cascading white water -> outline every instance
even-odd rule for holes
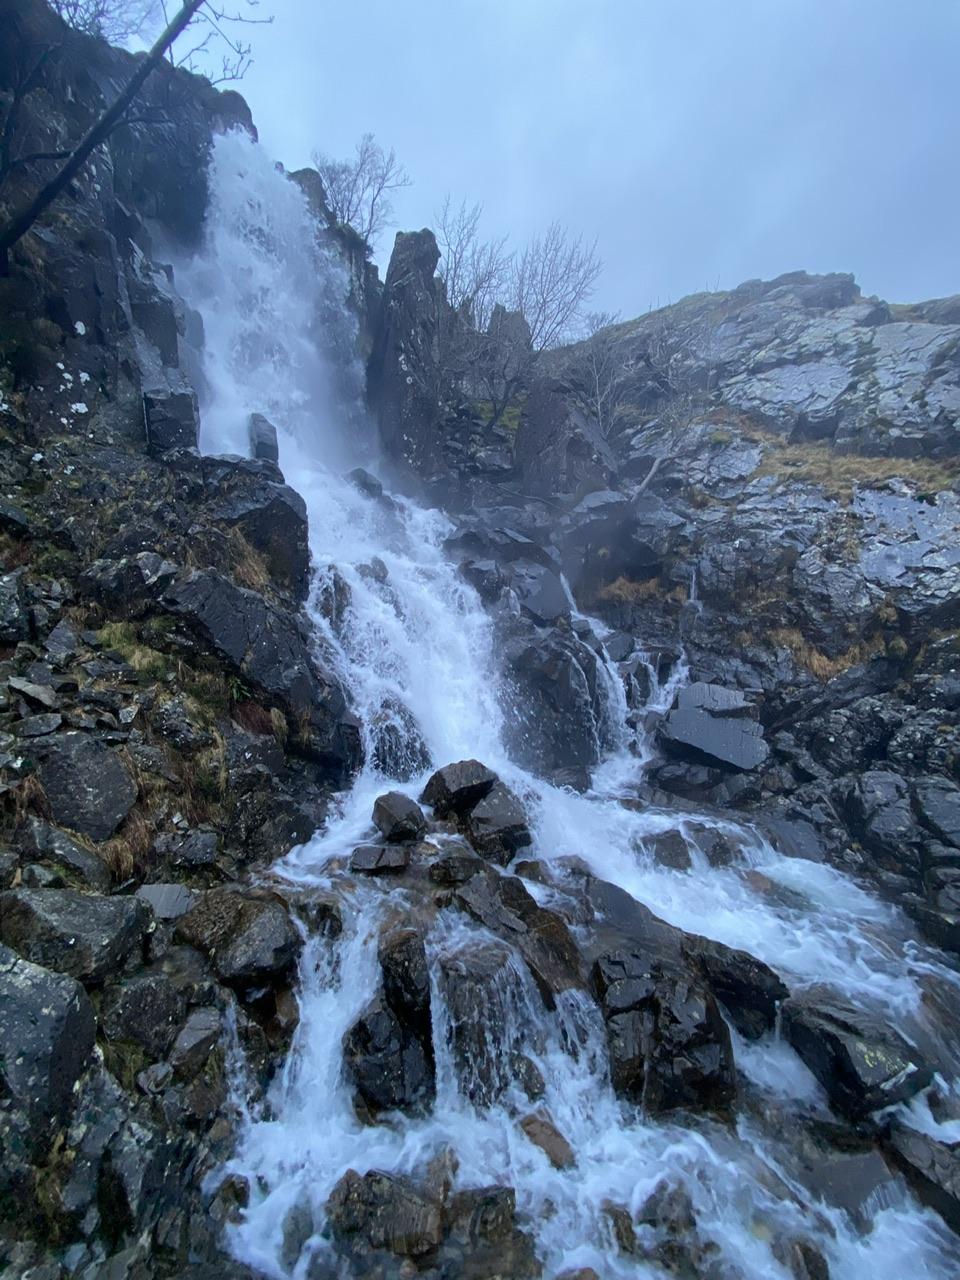
[[[548,861],[574,854],[674,924],[747,950],[776,967],[794,988],[823,981],[856,1000],[920,1019],[922,977],[937,961],[913,943],[899,915],[826,866],[784,858],[760,837],[731,823],[712,823],[734,835],[742,851],[730,866],[712,868],[697,850],[689,815],[627,809],[620,801],[644,763],[645,751],[630,752],[625,702],[612,666],[602,668],[608,716],[618,716],[613,749],[597,769],[587,796],[553,787],[514,766],[504,745],[493,624],[442,550],[450,523],[439,512],[370,497],[343,477],[344,469],[366,459],[367,446],[342,424],[314,338],[318,297],[336,284],[338,267],[318,249],[302,195],[247,138],[235,134],[217,140],[211,166],[211,200],[205,248],[176,274],[181,292],[205,320],[203,443],[207,451],[246,452],[245,425],[250,411],[264,412],[278,427],[283,471],[307,502],[315,580],[310,611],[325,658],[337,668],[368,735],[367,765],[327,826],[275,869],[289,880],[324,886],[331,862],[369,836],[372,803],[390,780],[378,771],[369,728],[392,707],[406,708],[434,765],[473,756],[493,767],[524,796],[533,815],[534,855]],[[746,1278],[787,1277],[768,1246],[776,1228],[817,1239],[836,1277],[900,1280],[905,1268],[932,1278],[957,1274],[957,1250],[939,1220],[905,1197],[876,1210],[871,1234],[859,1234],[838,1209],[803,1210],[810,1194],[782,1194],[794,1186],[779,1144],[741,1119],[737,1129],[649,1122],[615,1097],[608,1080],[605,1047],[595,1010],[570,996],[548,1014],[517,962],[518,988],[504,1003],[505,1034],[519,1041],[544,1075],[546,1107],[577,1153],[576,1167],[558,1171],[523,1135],[505,1102],[477,1111],[463,1094],[437,971],[478,927],[441,915],[430,932],[438,1094],[429,1117],[360,1125],[341,1075],[341,1040],[377,985],[377,937],[385,905],[403,911],[402,899],[359,885],[351,892],[341,939],[311,938],[302,961],[301,1020],[286,1067],[274,1084],[264,1113],[247,1116],[233,1168],[249,1176],[252,1202],[229,1242],[239,1257],[274,1277],[305,1276],[312,1254],[322,1250],[323,1204],[346,1168],[411,1172],[448,1144],[457,1151],[460,1185],[511,1184],[536,1236],[546,1275],[590,1265],[606,1278],[656,1273],[617,1253],[602,1205],[609,1200],[636,1209],[666,1171],[689,1189],[704,1234]],[[739,1067],[760,1087],[816,1111],[826,1107],[818,1087],[786,1045],[770,1040],[740,1047]],[[665,829],[690,836],[693,873],[658,866],[644,844]],[[308,1204],[319,1232],[297,1258],[284,1256],[283,1217],[296,1204]],[[417,795],[427,773],[396,786]],[[676,682],[656,691],[664,708],[673,698]],[[329,618],[331,598],[344,602],[337,626]]]

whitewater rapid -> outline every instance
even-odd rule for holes
[[[712,867],[698,847],[692,815],[626,808],[620,800],[635,790],[650,748],[629,726],[622,683],[613,664],[604,667],[603,740],[610,745],[586,796],[555,787],[516,766],[506,748],[494,622],[442,549],[452,527],[446,516],[395,496],[371,497],[344,477],[358,463],[376,470],[375,448],[323,354],[316,327],[321,300],[349,287],[335,256],[317,245],[314,225],[299,189],[243,134],[217,139],[210,170],[211,202],[203,251],[177,268],[177,288],[204,321],[202,447],[206,452],[247,454],[247,415],[263,412],[278,428],[281,468],[307,504],[314,579],[308,607],[321,659],[341,677],[362,726],[367,763],[322,830],[275,866],[273,873],[301,886],[342,886],[344,859],[370,835],[373,801],[388,788],[417,796],[433,767],[468,757],[480,759],[513,786],[528,807],[534,839],[529,855],[549,863],[572,855],[679,927],[749,951],[775,968],[794,990],[819,982],[924,1032],[923,985],[930,973],[951,982],[897,913],[827,866],[781,856],[757,831],[699,816],[696,822],[734,835],[741,851],[730,866]],[[520,960],[504,1007],[508,1038],[539,1066],[546,1085],[544,1105],[577,1154],[576,1168],[559,1171],[522,1135],[506,1102],[480,1112],[466,1099],[454,1066],[438,960],[485,935],[480,926],[441,913],[428,936],[438,1088],[430,1116],[361,1125],[342,1071],[342,1038],[378,985],[377,938],[384,915],[403,909],[403,896],[358,883],[347,896],[342,936],[308,938],[301,965],[300,1023],[285,1067],[262,1106],[246,1110],[231,1170],[249,1178],[250,1206],[228,1239],[235,1256],[272,1277],[307,1277],[311,1259],[326,1249],[323,1204],[346,1169],[413,1172],[449,1145],[459,1156],[458,1186],[512,1185],[548,1276],[591,1265],[604,1279],[660,1273],[617,1252],[604,1202],[638,1208],[665,1173],[684,1181],[703,1232],[749,1280],[788,1276],[769,1248],[778,1231],[816,1239],[837,1279],[901,1280],[904,1273],[946,1280],[960,1268],[956,1242],[936,1217],[900,1191],[872,1211],[872,1230],[862,1234],[842,1211],[823,1204],[808,1212],[809,1196],[792,1175],[788,1134],[774,1135],[747,1114],[731,1129],[705,1120],[694,1127],[646,1120],[612,1093],[600,1014],[582,997],[568,995],[546,1012]],[[736,1040],[738,1068],[769,1098],[810,1114],[830,1116],[820,1087],[787,1045],[772,1036],[756,1044]],[[405,707],[432,764],[404,782],[377,771],[373,726]],[[670,870],[653,861],[649,839],[665,830],[681,831],[691,845],[692,870]],[[307,1205],[317,1230],[297,1260],[284,1259],[283,1219],[297,1205]],[[653,685],[652,705],[665,710],[684,674],[682,665],[667,685]],[[334,598],[346,601],[336,623],[329,604]]]

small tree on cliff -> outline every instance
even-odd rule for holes
[[[441,349],[441,358],[452,362],[451,374],[491,404],[491,423],[499,422],[505,410],[521,388],[528,384],[544,353],[569,339],[602,270],[595,243],[585,243],[582,236],[573,237],[558,223],[554,223],[517,254],[507,252],[505,239],[483,242],[478,235],[480,206],[452,208],[448,197],[437,220],[442,257],[439,271],[456,318],[456,341]]]
[[[411,185],[411,180],[404,167],[397,159],[393,147],[386,153],[371,133],[365,133],[355,147],[355,155],[352,160],[340,161],[319,152],[314,153],[313,162],[321,177],[328,206],[338,223],[349,225],[360,235],[368,247],[390,223],[393,212],[391,193]]]
[[[72,148],[53,152],[17,153],[15,142],[24,97],[38,86],[41,74],[54,49],[49,45],[31,53],[29,63],[22,66],[0,128],[0,182],[20,170],[32,170],[56,163],[61,166],[22,207],[0,225],[0,276],[7,273],[9,252],[46,211],[67,190],[93,154],[127,118],[128,111],[148,78],[170,53],[177,39],[192,25],[208,27],[187,58],[206,48],[214,36],[225,41],[228,52],[224,55],[225,78],[238,78],[249,63],[249,47],[227,35],[224,23],[251,21],[244,14],[229,14],[212,0],[186,0],[171,18],[117,96]],[[115,18],[119,21],[121,12],[141,11],[135,6],[96,0],[63,0],[63,7],[70,10],[77,25]]]

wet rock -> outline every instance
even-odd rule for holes
[[[243,987],[277,982],[287,975],[295,964],[301,947],[301,939],[286,910],[277,899],[266,897],[251,897],[229,889],[217,889],[205,893],[200,903],[177,921],[176,936],[210,956],[215,970],[222,980],[233,986]]]
[[[415,801],[397,791],[391,791],[377,798],[373,811],[373,823],[388,842],[393,843],[416,840],[426,831],[427,824],[424,815]]]
[[[161,454],[173,449],[184,448],[197,448],[199,441],[199,412],[196,394],[191,390],[178,390],[158,389],[144,392],[143,401],[147,441],[150,451],[155,454]]]
[[[219,840],[215,831],[195,830],[184,834],[172,833],[158,836],[154,843],[154,851],[161,858],[169,858],[173,866],[182,866],[193,869],[212,866],[215,862],[218,850]]]
[[[884,866],[895,871],[919,870],[918,832],[910,801],[909,786],[900,775],[889,770],[869,770],[852,780],[843,797],[844,808],[848,821],[856,835]]]
[[[773,1255],[780,1264],[787,1269],[794,1280],[830,1280],[830,1269],[822,1252],[812,1241],[800,1238],[788,1238],[774,1242],[772,1249]]]
[[[53,825],[35,817],[30,817],[17,833],[17,844],[24,853],[60,867],[77,876],[90,888],[103,893],[109,890],[112,878],[109,869],[101,859]]]
[[[729,1032],[711,993],[692,976],[659,963],[648,954],[614,951],[600,955],[594,965],[593,980],[606,1022],[613,1084],[617,1091],[643,1105],[651,1115],[677,1108],[724,1110],[736,1095],[735,1067]]]
[[[581,986],[580,954],[567,925],[559,915],[539,906],[519,878],[500,875],[488,868],[483,874],[477,874],[455,891],[454,902],[491,931],[518,949],[535,980],[545,1001],[552,1006],[554,996],[562,991]]]
[[[439,1207],[422,1196],[408,1180],[373,1170],[362,1177],[349,1169],[334,1188],[326,1207],[328,1220],[335,1238],[355,1248],[359,1245],[374,1249],[384,1249],[404,1257],[421,1258],[436,1250],[442,1239],[442,1219]]]
[[[938,1213],[955,1232],[960,1232],[960,1142],[944,1142],[909,1127],[903,1123],[893,1122],[884,1145],[898,1168],[902,1170],[920,1200]]]
[[[918,812],[921,820],[937,837],[955,848],[960,850],[960,789],[946,778],[932,777],[920,781],[914,785]]]
[[[300,599],[305,598],[309,566],[307,512],[304,500],[296,491],[284,484],[261,480],[220,500],[211,513],[217,521],[239,530],[249,545],[262,555],[271,577],[289,589]]]
[[[3,1094],[24,1117],[28,1143],[39,1152],[52,1134],[52,1127],[64,1124],[73,1105],[75,1084],[90,1060],[94,1045],[95,1015],[84,989],[72,978],[51,972],[24,959],[6,947],[0,946],[0,1077]]]
[[[60,727],[63,722],[59,712],[27,717],[18,722],[14,730],[19,738],[29,739],[44,737],[52,733]]]
[[[149,906],[157,920],[167,921],[177,919],[188,913],[196,904],[198,897],[197,892],[184,885],[177,883],[144,884],[136,892],[136,896]]]
[[[531,1142],[542,1150],[554,1168],[562,1170],[576,1167],[576,1157],[569,1143],[556,1127],[551,1118],[541,1111],[524,1116],[519,1122],[521,1128]]]
[[[470,851],[448,850],[432,861],[428,869],[429,878],[436,884],[445,887],[449,887],[466,883],[471,877],[484,869],[485,862]]]
[[[519,799],[504,783],[497,781],[484,797],[471,807],[464,821],[464,832],[471,845],[479,855],[504,867],[520,849],[533,843],[525,812]]]
[[[368,1005],[344,1038],[344,1061],[360,1100],[375,1114],[385,1110],[420,1111],[432,1101],[435,1087],[432,1065],[419,1038],[402,1023],[383,997],[377,996]]]
[[[138,554],[115,559],[98,559],[81,574],[80,582],[84,591],[99,603],[128,615],[143,607],[144,601],[152,601],[176,577],[177,565],[150,551],[143,551]]]
[[[130,811],[137,799],[137,787],[127,767],[119,755],[104,744],[80,732],[67,732],[56,736],[44,744],[39,773],[54,821],[98,842],[108,840]]]
[[[150,716],[151,725],[155,732],[181,751],[194,751],[211,745],[214,741],[211,733],[198,722],[198,707],[190,704],[184,695],[178,695],[160,704],[153,709]]]
[[[498,1101],[518,1077],[526,1078],[519,1038],[529,1017],[524,981],[508,948],[499,942],[478,940],[439,957],[439,980],[447,1013],[446,1030],[461,1093],[478,1107],[489,1107]]]
[[[845,1004],[825,990],[815,988],[786,1001],[782,1008],[783,1035],[823,1086],[834,1108],[853,1119],[859,1119],[876,1110],[909,1099],[931,1082],[933,1072],[920,1055],[897,1032],[874,1017]]]
[[[181,1171],[178,1166],[182,1159],[175,1136],[144,1125],[131,1117],[126,1120],[107,1148],[98,1177],[98,1202],[101,1207],[103,1233],[107,1240],[117,1244],[132,1231],[149,1231],[182,1191]]]
[[[163,1057],[185,1012],[184,997],[165,975],[157,973],[131,978],[105,991],[100,1006],[99,1019],[102,1030],[108,1039],[132,1042],[140,1046],[153,1058]]]
[[[203,1067],[220,1038],[222,1022],[219,1010],[213,1007],[200,1007],[191,1011],[185,1023],[178,1033],[169,1055],[169,1062],[178,1077],[187,1081],[192,1080]]]
[[[23,593],[22,570],[13,573],[0,575],[0,644],[13,645],[26,637],[29,631],[29,620],[28,607]]]
[[[54,690],[50,687],[17,677],[11,677],[6,681],[9,689],[27,700],[27,702],[49,710],[59,708],[60,700]]]
[[[293,1270],[307,1241],[314,1232],[314,1220],[309,1201],[305,1195],[297,1199],[284,1216],[282,1227],[282,1243],[280,1253],[281,1264],[289,1271]]]
[[[771,968],[748,953],[695,935],[686,934],[683,941],[683,951],[691,966],[701,974],[706,985],[725,1008],[738,1031],[748,1039],[757,1039],[774,1028],[779,1005],[789,997],[789,990]]]
[[[534,1280],[542,1274],[532,1237],[516,1226],[516,1195],[511,1187],[491,1186],[460,1192],[453,1196],[447,1212],[448,1234],[437,1257],[440,1273],[468,1280],[490,1280],[494,1277],[509,1277],[513,1280]]]
[[[386,777],[406,781],[423,773],[430,763],[430,757],[415,720],[410,712],[400,703],[394,700],[388,700],[373,717],[369,729],[373,738],[373,760],[378,770]]]
[[[423,934],[417,929],[405,927],[391,930],[381,936],[378,949],[378,956],[383,978],[384,993],[387,1001],[402,1022],[414,1031],[421,1040],[429,1044],[431,1028],[430,1001],[430,979]]]
[[[146,904],[131,896],[109,897],[63,889],[12,889],[0,895],[0,939],[33,963],[70,975],[86,983],[97,984],[116,971],[131,952],[141,945],[152,923],[152,915]]]
[[[433,808],[436,817],[441,818],[453,815],[462,817],[477,804],[488,796],[499,780],[498,776],[477,760],[469,759],[445,766],[434,773],[428,781],[419,800]]]
[[[248,433],[250,445],[251,458],[267,461],[275,464],[279,462],[279,448],[276,428],[265,416],[259,413],[250,413],[248,420]]]
[[[659,741],[670,754],[695,763],[704,762],[742,771],[750,771],[763,765],[769,757],[769,748],[764,740],[761,725],[747,716],[749,706],[738,692],[710,684],[698,684],[690,687],[694,692],[678,703],[661,725],[658,732]]]
[[[356,847],[351,855],[350,869],[355,872],[372,875],[399,873],[405,870],[410,864],[410,847],[405,845],[364,845]]]

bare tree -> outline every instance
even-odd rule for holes
[[[591,312],[585,318],[586,336],[564,353],[563,372],[581,394],[605,438],[614,436],[623,424],[636,418],[638,411],[633,395],[637,379],[635,357],[617,314],[605,312]]]
[[[148,78],[161,64],[180,35],[196,21],[213,21],[218,31],[222,22],[235,20],[209,0],[185,0],[144,57],[140,59],[125,86],[76,144],[67,149],[51,152],[18,153],[14,143],[25,95],[35,88],[52,49],[46,48],[27,58],[0,128],[0,181],[16,170],[62,161],[61,167],[26,203],[0,226],[0,276],[8,272],[8,253],[53,203],[67,190],[91,157],[119,125],[130,121],[126,114]],[[239,14],[235,17],[244,22],[244,17]]]
[[[595,244],[585,245],[581,237],[572,237],[558,224],[552,224],[543,235],[535,237],[519,254],[509,251],[506,238],[481,240],[479,229],[482,206],[454,205],[448,196],[437,216],[440,275],[449,309],[445,311],[442,299],[438,319],[439,359],[444,371],[491,407],[491,423],[496,424],[520,389],[528,383],[543,353],[563,342],[575,328],[586,299],[590,296],[601,269]]]
[[[195,43],[183,53],[175,53],[172,46],[168,51],[167,57],[175,65],[196,74],[204,75],[215,85],[242,80],[252,64],[252,45],[240,37],[239,32],[246,26],[272,24],[273,16],[258,16],[260,0],[240,0],[228,7],[216,0],[205,0],[192,25],[198,36]],[[213,71],[209,61],[211,55],[220,55],[219,70]],[[168,20],[168,0],[159,0],[164,21]]]
[[[365,133],[356,145],[354,159],[345,161],[336,160],[320,152],[314,152],[313,162],[321,177],[330,211],[339,223],[351,225],[369,246],[390,223],[393,211],[391,193],[410,185],[411,181],[404,167],[398,162],[393,147],[386,153],[371,133]]]
[[[141,31],[151,14],[157,8],[156,0],[108,0],[50,0],[51,8],[73,28],[86,34],[101,37],[113,43],[120,43]]]

